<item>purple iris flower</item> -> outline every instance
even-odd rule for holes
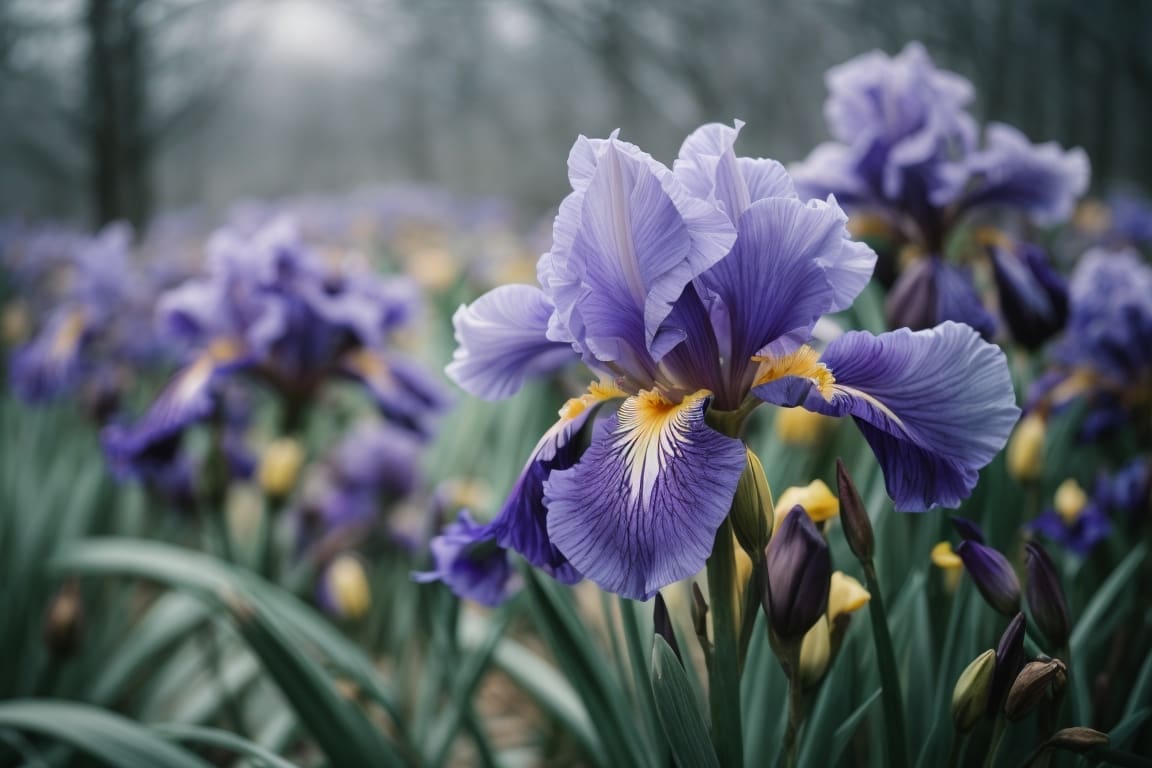
[[[913,42],[894,58],[874,50],[830,70],[826,78],[829,90],[824,116],[836,141],[822,144],[791,170],[802,197],[833,194],[847,209],[880,216],[924,257],[894,285],[888,316],[894,327],[908,317],[918,322],[907,324],[915,330],[948,320],[970,323],[989,339],[994,329],[991,316],[982,308],[967,273],[940,268],[948,240],[963,218],[1000,210],[1023,214],[1039,225],[1056,224],[1068,217],[1089,182],[1089,161],[1081,148],[1065,151],[1054,143],[1032,144],[1013,127],[992,123],[985,128],[983,149],[978,147],[976,123],[966,110],[974,92],[970,83],[957,74],[937,69],[921,45]],[[934,305],[937,311],[928,321],[921,320]]]
[[[56,304],[47,316],[39,333],[14,353],[10,373],[11,383],[17,395],[29,403],[46,401],[74,391],[84,382],[103,377],[106,383],[117,365],[142,358],[155,349],[150,334],[139,332],[138,322],[147,305],[147,287],[137,280],[132,261],[132,229],[124,223],[112,223],[92,238],[68,238],[65,253],[55,263],[66,289],[56,297]]]
[[[971,83],[955,73],[937,69],[920,43],[911,43],[894,58],[874,50],[830,70],[826,78],[829,94],[824,113],[835,142],[819,145],[805,161],[791,168],[799,191],[808,197],[834,194],[841,203],[852,209],[865,209],[885,215],[910,241],[939,254],[947,234],[961,214],[978,209],[1004,208],[1024,213],[1039,224],[1054,224],[1066,218],[1088,185],[1089,167],[1085,153],[1079,148],[1066,152],[1054,143],[1034,145],[1011,126],[993,123],[985,129],[983,150],[977,147],[977,125],[966,110],[974,95]]]
[[[1086,556],[1102,541],[1108,538],[1112,531],[1112,525],[1105,507],[1095,495],[1073,520],[1066,520],[1054,509],[1046,509],[1030,525],[1031,529],[1043,535],[1064,548],[1081,556]]]
[[[413,580],[420,582],[442,581],[458,596],[491,606],[497,605],[508,597],[512,588],[514,572],[506,551],[494,543],[485,533],[486,526],[479,525],[471,517],[470,513],[465,510],[460,512],[458,520],[445,528],[443,532],[432,540],[430,547],[434,563],[434,570],[414,573]]]
[[[1134,250],[1095,248],[1083,255],[1071,278],[1069,292],[1069,316],[1065,333],[1054,348],[1055,367],[1035,382],[1029,397],[1030,405],[1043,404],[1059,407],[1078,397],[1088,397],[1091,409],[1083,426],[1083,436],[1097,435],[1130,422],[1132,414],[1147,413],[1152,404],[1148,382],[1152,376],[1152,270]]]
[[[376,528],[397,504],[414,490],[420,477],[419,462],[424,445],[420,438],[407,430],[383,421],[366,421],[357,425],[335,446],[322,468],[301,511],[299,522],[300,547],[311,546],[324,550],[331,542],[346,544]],[[390,533],[398,540],[406,538],[393,524],[396,520],[388,519]]]
[[[191,360],[174,378],[138,424],[120,435],[121,452],[134,453],[216,413],[220,384],[243,372],[278,394],[287,412],[299,414],[334,376],[360,381],[370,392],[381,411],[395,423],[423,436],[430,435],[432,420],[447,404],[446,394],[435,374],[390,347],[392,333],[412,321],[419,298],[414,286],[406,280],[386,280],[359,263],[327,264],[302,244],[292,222],[280,218],[247,238],[226,230],[216,234],[208,245],[209,276],[187,282],[160,297],[157,312],[163,335],[191,349]]]
[[[1018,415],[1004,355],[968,327],[950,322],[923,332],[847,333],[830,342],[820,355],[809,343],[819,317],[848,307],[870,278],[876,254],[847,237],[845,215],[834,200],[802,200],[779,162],[736,157],[737,126],[704,125],[687,139],[672,170],[619,138],[577,141],[568,160],[573,192],[562,202],[554,227],[552,248],[537,265],[541,288],[495,290],[454,316],[459,348],[447,372],[466,390],[484,398],[506,395],[564,346],[600,380],[561,409],[559,422],[542,438],[504,507],[492,523],[475,531],[565,579],[581,575],[620,595],[641,599],[703,567],[745,465],[745,448],[738,436],[743,421],[761,402],[802,407],[831,416],[853,416],[884,468],[888,491],[903,511],[957,505],[974,487],[978,472],[1002,446]],[[506,327],[518,344],[490,346],[496,327]]]

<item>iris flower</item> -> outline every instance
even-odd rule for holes
[[[1081,148],[1066,151],[1054,142],[1034,144],[1012,126],[990,122],[984,129],[981,147],[977,123],[967,110],[975,92],[970,82],[958,74],[937,68],[920,43],[911,43],[894,57],[875,50],[831,69],[825,78],[830,93],[825,105],[826,121],[834,140],[818,145],[805,160],[791,167],[801,196],[834,196],[852,212],[878,218],[896,235],[895,244],[920,257],[898,279],[885,308],[890,327],[926,328],[947,319],[968,323],[991,339],[996,328],[966,272],[945,263],[947,246],[960,225],[976,217],[1007,212],[1047,227],[1066,220],[1089,183],[1089,160]],[[1025,300],[1049,290],[1044,277],[1021,269],[1014,276],[1027,282],[1011,284],[1024,292]],[[1002,297],[1006,315],[1016,295]],[[1009,317],[1009,330],[1016,332],[1018,316]],[[1051,324],[1054,312],[1044,317]]]
[[[1004,356],[968,327],[950,322],[923,332],[845,333],[819,352],[809,343],[819,317],[848,307],[870,278],[876,255],[847,236],[845,215],[835,200],[803,200],[779,162],[735,156],[739,124],[702,126],[686,140],[672,170],[614,135],[605,140],[578,139],[568,159],[573,191],[562,203],[554,225],[552,249],[538,261],[539,286],[502,286],[457,311],[454,321],[459,346],[447,373],[469,393],[491,399],[509,396],[529,376],[579,356],[595,380],[584,394],[565,403],[557,423],[542,437],[502,510],[492,522],[469,532],[477,540],[494,539],[565,582],[587,577],[609,591],[640,600],[702,568],[726,516],[746,460],[740,433],[746,417],[761,403],[800,407],[831,416],[853,416],[877,456],[898,509],[911,511],[958,504],[972,490],[980,469],[1001,449],[1018,414]],[[577,433],[588,432],[587,448]]]
[[[430,434],[432,420],[447,403],[440,381],[417,362],[397,352],[390,344],[394,332],[412,321],[419,295],[408,281],[385,279],[355,261],[328,265],[303,244],[291,220],[279,219],[248,238],[227,230],[217,233],[208,244],[209,275],[185,283],[160,297],[157,312],[163,337],[190,350],[187,362],[134,427],[109,430],[105,446],[122,465],[150,451],[153,446],[178,437],[189,425],[218,416],[221,385],[242,375],[265,386],[279,397],[289,422],[298,417],[332,378],[343,377],[363,383],[381,411],[394,423],[424,437]]]

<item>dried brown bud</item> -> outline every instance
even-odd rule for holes
[[[44,642],[51,653],[58,658],[66,658],[75,653],[82,639],[84,614],[78,581],[70,580],[61,587],[52,600],[45,619],[43,636]]]
[[[1046,747],[1058,748],[1078,753],[1085,753],[1096,747],[1108,745],[1110,736],[1099,731],[1085,727],[1069,727],[1061,730],[1054,734],[1046,743]]]
[[[1017,676],[1009,691],[1004,707],[1004,713],[1008,720],[1013,721],[1021,719],[1031,712],[1042,700],[1052,692],[1054,685],[1066,680],[1066,665],[1057,658],[1043,661],[1032,661],[1026,664]]]

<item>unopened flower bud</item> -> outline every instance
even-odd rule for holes
[[[831,561],[827,543],[815,524],[802,508],[797,507],[789,513],[767,548],[766,585],[764,596],[764,608],[769,621],[769,628],[780,639],[786,641],[799,641],[818,619],[822,618],[826,611],[831,575]]]
[[[351,619],[361,618],[369,609],[371,602],[371,590],[361,561],[353,555],[345,553],[338,556],[328,567],[325,573],[325,586],[328,599],[334,612],[342,618]]]
[[[930,557],[933,564],[940,568],[944,575],[944,583],[949,593],[954,593],[958,585],[959,579],[963,571],[963,561],[955,554],[949,541],[945,540],[936,544],[931,551]]]
[[[1047,639],[1057,648],[1064,648],[1068,644],[1070,632],[1070,621],[1066,597],[1054,564],[1045,550],[1037,542],[1029,542],[1026,546],[1027,557],[1026,562],[1027,574],[1026,591],[1027,603],[1036,624]]]
[[[1097,747],[1107,745],[1110,737],[1105,733],[1086,727],[1070,727],[1058,731],[1046,742],[1046,746],[1058,748],[1077,753],[1085,753]]]
[[[74,654],[80,644],[83,632],[84,614],[78,581],[70,580],[58,590],[49,607],[45,620],[43,632],[44,642],[50,653],[57,658],[67,658]]]
[[[828,601],[827,616],[829,620],[833,622],[839,617],[855,611],[861,608],[871,600],[871,595],[858,580],[839,571],[834,571],[831,576]]]
[[[1026,716],[1040,703],[1043,698],[1049,695],[1055,681],[1066,674],[1066,668],[1063,662],[1057,659],[1050,659],[1046,661],[1033,661],[1026,664],[1016,677],[1008,693],[1004,706],[1004,713],[1008,720],[1016,721]]]
[[[751,449],[747,449],[747,463],[738,484],[732,504],[731,519],[735,535],[742,549],[755,561],[761,558],[771,536],[773,528],[773,504],[771,492],[759,458]]]
[[[777,409],[774,425],[776,436],[783,445],[799,447],[811,447],[818,444],[835,422],[831,417],[799,407]]]
[[[962,734],[972,730],[987,710],[996,663],[996,651],[989,649],[972,661],[959,677],[953,691],[952,700],[952,716],[955,729]]]
[[[1000,709],[1002,703],[1011,685],[1024,665],[1026,660],[1024,649],[1025,618],[1023,613],[1018,613],[1009,624],[999,640],[996,651],[996,664],[988,706],[988,714],[993,717]]]
[[[980,543],[985,543],[983,532],[977,524],[969,519],[958,516],[951,516],[950,521],[958,534],[962,539],[976,541]]]
[[[698,584],[693,580],[692,587],[691,615],[694,632],[702,648],[707,649],[711,647],[708,630],[708,617],[709,607]]]
[[[1011,476],[1022,482],[1034,481],[1040,478],[1043,469],[1044,449],[1046,434],[1046,418],[1040,411],[1032,411],[1023,417],[1017,425],[1008,443],[1006,456],[1007,468]]]
[[[1055,493],[1053,506],[1060,518],[1068,525],[1075,523],[1089,502],[1088,496],[1076,480],[1072,478],[1066,478],[1058,487]]]
[[[827,619],[820,619],[812,626],[804,636],[801,645],[799,660],[799,675],[801,683],[805,687],[813,685],[821,679],[827,670],[831,656],[831,647],[829,623]]]
[[[871,522],[858,491],[853,482],[842,459],[837,458],[837,477],[838,493],[841,511],[841,523],[847,541],[852,551],[861,563],[872,561],[874,553],[874,536]]]
[[[258,471],[258,478],[260,486],[270,497],[284,497],[293,489],[305,458],[304,451],[300,443],[293,438],[278,438],[269,443],[262,456]]]
[[[822,522],[838,515],[840,510],[839,502],[824,481],[817,479],[805,486],[795,486],[787,488],[780,496],[777,505],[781,513],[775,516],[773,533],[779,530],[784,518],[790,511],[798,506],[802,508],[814,522]]]
[[[963,562],[966,570],[987,602],[997,611],[1007,616],[1014,616],[1020,609],[1020,584],[1015,572],[1006,558],[998,550],[974,540],[966,540],[959,545],[956,552]]]

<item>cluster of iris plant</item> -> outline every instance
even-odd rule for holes
[[[217,232],[207,244],[206,272],[161,295],[156,303],[160,337],[183,352],[183,364],[138,420],[108,425],[102,434],[107,456],[119,475],[141,479],[148,487],[188,501],[219,522],[232,481],[255,480],[264,491],[266,505],[256,516],[261,532],[257,564],[262,572],[276,571],[274,532],[277,508],[292,500],[298,508],[296,550],[327,570],[379,520],[381,510],[414,489],[416,457],[432,435],[435,419],[448,403],[446,393],[435,374],[395,344],[395,335],[415,319],[421,295],[412,280],[383,277],[354,254],[328,260],[304,243],[291,219],[278,218],[247,236],[230,229]],[[292,493],[307,455],[307,436],[315,413],[328,406],[342,380],[363,390],[378,413],[377,421],[364,421],[338,445],[304,500],[296,504]],[[253,411],[264,402],[273,413],[260,450],[251,449]],[[221,526],[219,542],[229,558],[227,526]],[[199,448],[187,435],[198,426],[202,433]],[[350,571],[347,561],[335,571],[337,581]]]
[[[870,53],[829,71],[826,114],[834,139],[788,170],[775,161],[738,156],[733,148],[743,124],[703,126],[688,137],[670,168],[619,137],[577,140],[567,160],[572,191],[559,206],[549,248],[537,262],[537,285],[503,285],[460,307],[453,319],[458,346],[446,372],[465,392],[488,401],[512,397],[528,382],[581,362],[592,383],[569,398],[530,454],[504,503],[487,519],[465,509],[431,544],[433,567],[416,578],[443,582],[458,595],[490,606],[504,602],[537,570],[566,585],[588,580],[608,593],[655,604],[654,627],[686,665],[671,625],[694,625],[707,669],[711,748],[722,764],[740,764],[741,714],[724,704],[737,693],[754,631],[765,631],[789,682],[789,706],[779,754],[795,762],[798,736],[813,695],[844,642],[850,612],[870,603],[892,764],[907,761],[900,682],[875,567],[872,520],[843,464],[838,465],[839,499],[821,481],[788,490],[775,503],[750,438],[761,405],[781,408],[776,433],[790,444],[819,445],[829,417],[851,417],[870,448],[896,511],[919,512],[966,504],[979,476],[1016,431],[1005,463],[993,467],[1003,498],[981,498],[975,513],[988,522],[1005,504],[1017,507],[996,523],[996,550],[977,525],[955,517],[963,544],[943,542],[920,556],[944,569],[951,602],[963,570],[991,606],[1010,620],[997,649],[978,657],[955,683],[951,761],[961,761],[973,730],[991,765],[1010,726],[1035,713],[1032,758],[1046,760],[1049,749],[1102,749],[1108,737],[1089,728],[1083,703],[1068,713],[1065,689],[1087,671],[1074,666],[1070,610],[1062,582],[1121,516],[1129,530],[1117,545],[1126,568],[1141,565],[1152,497],[1149,451],[1152,331],[1152,269],[1124,238],[1139,239],[1138,205],[1118,210],[1118,222],[1080,233],[1058,232],[1087,188],[1089,173],[1084,151],[1032,143],[1011,126],[991,123],[981,131],[969,111],[973,86],[959,75],[936,68],[923,48],[913,43],[897,56]],[[891,329],[887,334],[841,329],[838,322],[875,274]],[[1102,423],[1126,431],[1093,470],[1088,493],[1065,473]],[[837,515],[867,584],[832,569],[828,521]],[[1048,255],[1086,241],[1091,245],[1067,279]],[[1062,431],[1060,447],[1045,446],[1047,419],[1062,410],[1079,428]],[[690,619],[669,614],[690,609],[670,596],[687,579],[695,590]],[[1022,612],[1015,548],[1026,573],[1028,615]],[[663,723],[672,745],[678,725]],[[1115,563],[1095,574],[1097,587]]]

